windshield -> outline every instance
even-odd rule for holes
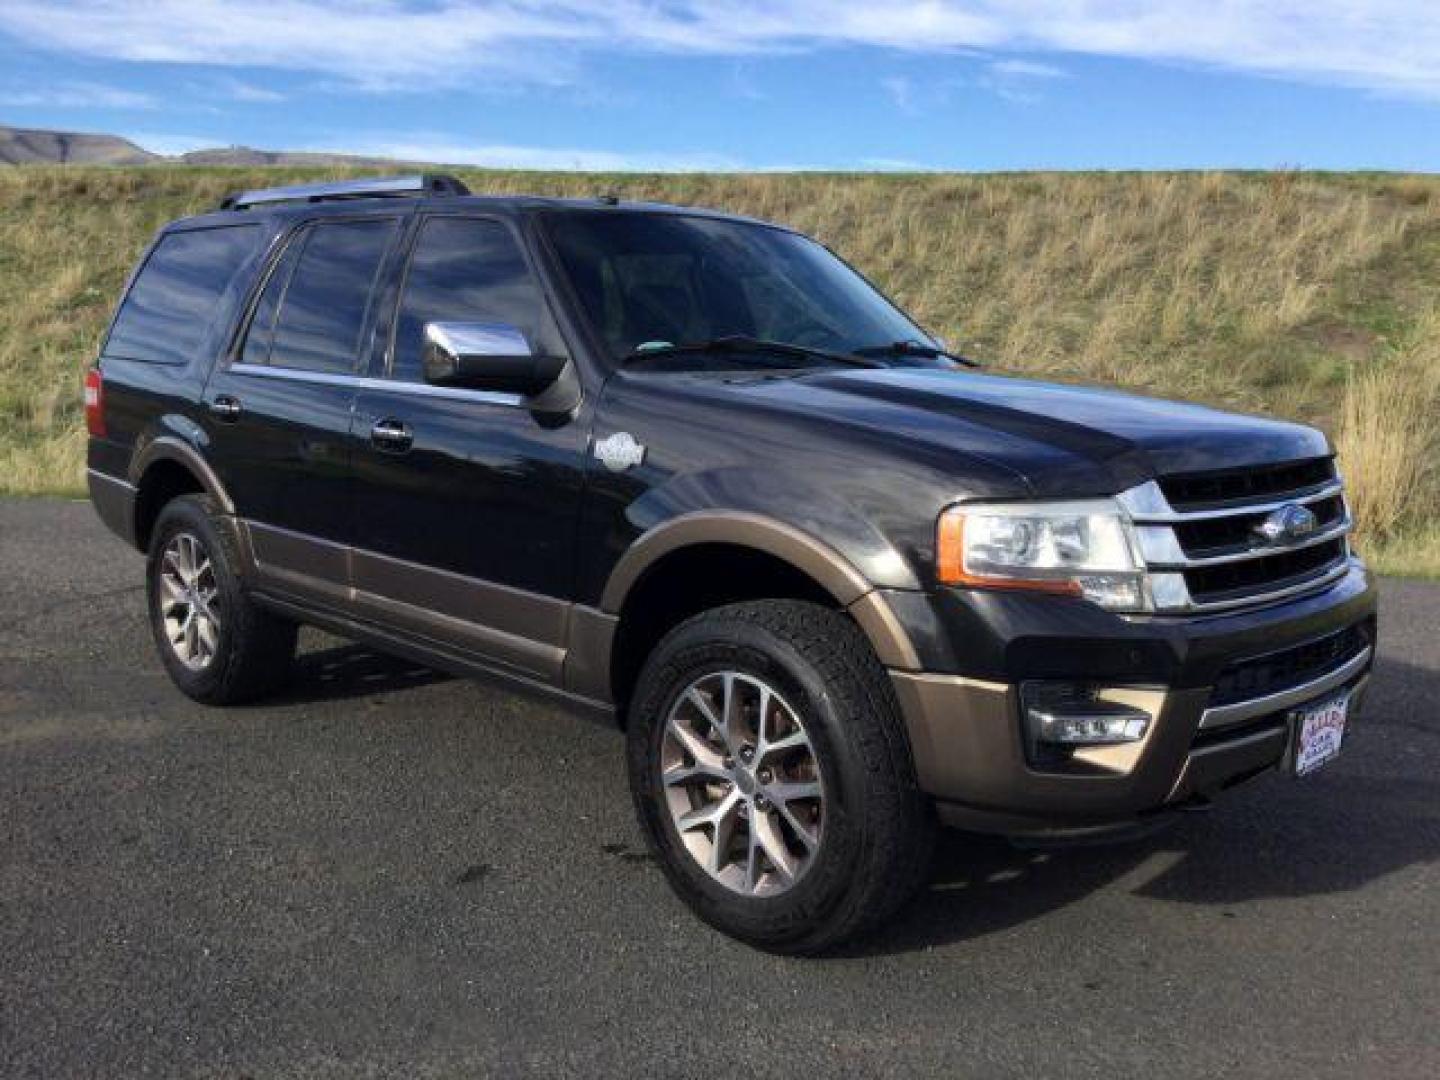
[[[547,215],[549,234],[585,312],[617,360],[643,351],[730,338],[775,342],[838,354],[900,341],[929,343],[931,339],[864,280],[821,245],[803,236],[758,224],[678,214],[600,211],[567,211]],[[716,362],[736,363],[733,348]]]

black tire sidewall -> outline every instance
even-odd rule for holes
[[[865,838],[866,773],[856,741],[851,736],[820,670],[796,645],[766,628],[725,619],[722,615],[693,621],[677,629],[658,646],[642,674],[632,707],[627,737],[632,792],[647,839],[676,891],[708,922],[733,935],[761,946],[782,947],[814,932],[846,898]],[[820,851],[802,878],[787,891],[771,897],[747,897],[722,885],[697,864],[680,839],[666,805],[660,780],[659,755],[665,719],[676,698],[697,679],[719,670],[734,670],[760,677],[778,691],[799,716],[815,751],[825,791],[825,817]]]

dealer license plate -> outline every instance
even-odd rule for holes
[[[1346,693],[1294,710],[1293,772],[1297,776],[1305,776],[1324,766],[1338,756],[1345,731],[1350,695]]]

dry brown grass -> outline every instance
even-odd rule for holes
[[[1342,403],[1337,445],[1340,462],[1350,486],[1350,501],[1360,534],[1373,546],[1393,545],[1400,530],[1440,519],[1440,499],[1433,474],[1440,415],[1440,315],[1430,315],[1418,325],[1412,341],[1391,356],[1350,377]]]
[[[1345,458],[1366,528],[1393,553],[1434,519],[1437,478],[1432,466],[1402,476],[1420,441],[1402,445],[1388,420],[1408,408],[1407,429],[1434,427],[1415,401],[1388,384],[1438,369],[1435,281],[1440,280],[1440,179],[1427,177],[1262,173],[1150,174],[609,176],[462,172],[476,191],[582,195],[613,191],[622,197],[714,206],[785,222],[820,237],[880,284],[927,325],[999,370],[1111,384],[1306,420],[1344,437]],[[212,207],[235,188],[354,174],[336,170],[176,168],[27,168],[0,169],[0,491],[77,491],[81,481],[79,382],[126,272],[151,233],[170,218]]]

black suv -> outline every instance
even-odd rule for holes
[[[1349,512],[1326,438],[1308,427],[1121,394],[974,373],[825,247],[785,228],[717,213],[616,201],[473,197],[454,179],[427,176],[248,192],[162,230],[133,275],[86,386],[91,498],[106,523],[148,555],[148,601],[158,653],[180,690],[207,704],[252,699],[282,679],[303,622],[451,671],[497,677],[609,718],[626,730],[632,792],[641,823],[674,888],[707,921],[749,942],[790,953],[825,949],[886,917],[923,881],[935,823],[1052,841],[1137,829],[1275,767],[1302,776],[1332,758],[1369,673],[1375,636],[1374,585],[1348,547]]]

